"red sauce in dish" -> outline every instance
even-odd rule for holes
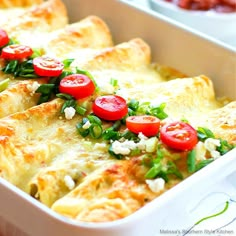
[[[164,0],[166,1],[174,4],[180,7],[181,8],[189,10],[199,10],[204,11],[213,10],[220,13],[229,13],[236,12],[236,0]]]

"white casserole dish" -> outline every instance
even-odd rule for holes
[[[113,222],[105,223],[85,223],[72,221],[55,213],[34,199],[4,180],[0,178],[0,235],[9,236],[43,236],[50,236],[54,235],[61,236],[94,236],[127,236],[160,235],[161,230],[174,228],[179,229],[186,229],[199,219],[199,215],[193,215],[191,210],[198,199],[202,198],[209,193],[214,186],[223,182],[231,183],[236,171],[236,151],[235,149],[170,190],[127,218]],[[146,10],[135,8],[124,1],[106,0],[65,0],[70,14],[71,22],[92,14],[99,16],[107,22],[117,43],[136,37],[142,37],[152,47],[153,60],[173,67],[189,75],[205,74],[214,80],[217,96],[228,95],[236,100],[236,53],[232,48],[190,30],[160,15],[154,14]]]
[[[169,17],[197,30],[211,36],[216,38],[231,45],[236,46],[236,33],[235,29],[236,19],[236,13],[219,13],[212,11],[199,11],[189,10],[183,9],[175,5],[164,0],[149,0],[149,4],[151,9]]]

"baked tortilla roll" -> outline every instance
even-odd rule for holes
[[[75,119],[69,121],[65,119],[60,119],[61,115],[60,111],[63,101],[58,99],[31,108],[25,111],[13,114],[0,120],[0,170],[1,168],[0,176],[27,192],[28,185],[27,184],[39,169],[51,162],[54,157],[65,150],[69,150],[71,145],[76,143],[78,144],[77,134],[75,126],[78,121],[79,120]]]
[[[105,168],[103,168],[98,171],[91,174],[84,178],[83,182],[68,194],[54,203],[51,208],[60,214],[80,221],[97,222],[101,222],[112,221],[123,218],[131,214],[159,195],[161,192],[157,193],[153,193],[148,187],[144,180],[139,178],[137,173],[141,166],[137,167],[134,160],[116,160],[116,162]],[[134,179],[134,174],[136,175]],[[136,174],[134,171],[135,168]]]
[[[152,105],[156,106],[162,103],[166,103],[165,112],[169,115],[169,119],[170,118],[179,120],[184,118],[191,121],[191,118],[195,118],[198,119],[200,115],[210,111],[218,108],[222,106],[222,104],[218,102],[215,97],[214,89],[211,80],[205,76],[198,76],[198,77],[175,79],[162,83],[157,84],[149,83],[138,83],[133,87],[121,89],[118,93],[120,95],[125,94],[128,100],[132,99],[136,99],[142,102],[150,101]],[[196,118],[196,113],[198,115]]]
[[[44,49],[46,54],[48,54],[58,58],[63,58],[65,59],[69,57],[66,55],[75,51],[74,56],[80,57],[80,50],[84,48],[89,49],[85,52],[89,54],[89,50],[105,48],[113,46],[112,36],[108,27],[103,20],[96,16],[88,16],[80,21],[72,24],[67,25],[65,28],[55,31],[46,36],[50,39],[47,41]]]
[[[115,46],[116,47],[105,48],[89,55],[85,55],[80,57],[75,57],[75,60],[72,62],[71,67],[89,71],[95,79],[100,89],[100,94],[110,94],[114,92],[111,83],[111,78],[117,79],[118,83],[118,89],[123,87],[127,88],[127,87],[131,88],[139,84],[151,83],[149,84],[157,83],[165,81],[165,80],[155,68],[150,64],[151,58],[150,47],[146,42],[139,38],[135,38],[127,42],[122,43]],[[75,55],[72,53],[70,56],[72,59]]]
[[[89,152],[84,148],[85,144],[83,140],[79,140],[79,144],[74,145],[68,150],[54,158],[54,161],[48,167],[40,169],[36,175],[32,179],[29,184],[29,194],[33,197],[37,199],[44,204],[50,207],[54,202],[70,192],[73,189],[80,184],[87,175],[90,175],[94,172],[115,161],[113,160],[109,160],[109,156],[108,153],[103,153],[102,159],[99,151],[92,150],[93,152]]]
[[[26,109],[36,105],[38,101],[40,94],[34,92],[42,83],[46,83],[45,79],[39,79],[38,81],[34,80],[20,81],[13,80],[7,89],[0,93],[0,118],[10,115],[16,112],[23,111]]]
[[[42,0],[1,0],[0,3],[0,8],[6,8],[23,7],[28,7],[33,5],[40,4],[44,1]]]
[[[90,16],[80,21],[80,22],[69,25],[64,29],[48,34],[49,38],[48,45],[44,46],[44,50],[57,57],[59,54],[62,59],[63,55],[72,51],[75,50],[79,51],[83,48],[87,48],[86,53],[87,55],[95,50],[100,49],[104,47],[111,47],[113,43],[111,35],[108,28],[103,21],[99,18],[94,16]],[[0,94],[0,118],[13,113],[16,112],[22,111],[37,104],[38,99],[40,95],[34,93],[37,88],[37,84],[45,83],[45,80],[43,78],[28,81],[27,79],[22,82],[22,79],[16,80],[10,75],[0,72],[0,81],[10,77],[11,79],[9,83],[14,85],[14,89],[10,86],[4,91]],[[3,68],[4,64],[3,59],[0,62],[0,67]],[[78,54],[77,57],[82,55]],[[50,39],[50,35],[52,36]]]
[[[208,113],[203,116],[203,118],[199,120],[199,126],[201,126],[209,128],[215,134],[216,138],[220,138],[226,140],[231,144],[236,145],[236,101],[233,101],[219,109],[217,109]]]
[[[76,65],[81,69],[86,69],[88,65],[95,64],[99,65],[99,69],[98,73],[94,73],[94,77],[98,84],[101,88],[100,93],[103,94],[111,93],[114,91],[110,91],[111,84],[110,83],[110,79],[114,76],[114,78],[123,79],[123,83],[128,84],[127,86],[131,86],[141,80],[144,82],[148,80],[147,72],[152,80],[153,81],[158,81],[158,74],[153,69],[149,68],[150,52],[148,46],[142,41],[138,39],[133,41],[105,49],[96,50],[96,55],[92,49],[91,56],[87,56],[88,63],[86,63],[84,56],[80,65],[78,60],[76,60]],[[13,113],[21,111],[37,104],[37,100],[38,94],[34,94],[37,82],[42,83],[43,79],[39,79],[35,81],[33,88],[32,85],[32,81],[24,81],[23,86],[21,81],[20,83],[14,85],[14,90],[10,87],[0,94],[0,118]],[[16,101],[11,105],[9,110],[4,108],[9,106],[8,102],[12,100],[14,96]],[[88,46],[83,44],[82,41],[87,42],[86,36],[84,40],[82,36],[80,38],[81,46]],[[141,68],[135,73],[133,71],[133,63],[137,68]],[[111,42],[110,37],[108,36],[109,40],[106,41],[110,46]],[[77,58],[81,58],[81,54],[77,54]],[[123,73],[119,68],[121,68],[127,72]],[[103,58],[102,64],[99,58]],[[131,78],[128,83],[127,77]],[[95,43],[92,44],[95,48]],[[89,57],[93,58],[90,61]],[[111,71],[116,73],[111,74]],[[116,70],[109,70],[112,68]],[[83,63],[87,65],[85,67]],[[143,73],[141,76],[141,70]],[[122,86],[122,80],[120,84]],[[25,92],[22,92],[23,88]],[[90,21],[91,18],[87,20]],[[103,44],[99,46],[105,45]],[[93,71],[91,71],[92,75]]]
[[[20,42],[26,37],[34,38],[35,41],[40,36],[42,32],[49,32],[61,28],[65,27],[68,22],[67,12],[64,3],[60,0],[50,0],[38,5],[34,6],[25,12],[18,16],[9,18],[8,21],[3,24],[0,21],[0,27],[8,32],[9,36]]]

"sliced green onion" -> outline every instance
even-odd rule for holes
[[[177,167],[173,162],[169,161],[168,161],[167,165],[167,169],[166,173],[167,175],[172,174],[179,178],[179,179],[183,179],[183,175],[182,174],[178,169]]]
[[[189,172],[191,173],[195,172],[196,160],[195,161],[196,157],[196,150],[195,149],[191,150],[189,153],[188,151],[187,158],[187,167]]]
[[[149,154],[145,154],[142,158],[142,163],[143,165],[149,167],[150,169],[153,165],[153,159],[151,155]]]
[[[13,74],[16,70],[19,62],[16,60],[11,60],[2,70],[4,73],[9,74]]]
[[[83,116],[83,114],[84,116],[87,111],[86,108],[82,107],[83,106],[76,105],[75,109],[78,114]]]
[[[93,123],[89,128],[89,133],[92,138],[97,139],[98,139],[102,136],[103,130],[101,126],[101,125]]]
[[[131,140],[138,141],[139,139],[137,135],[128,130],[125,130],[122,134],[121,132],[121,137],[126,139]]]
[[[0,92],[4,91],[6,88],[7,90],[7,88],[9,85],[10,79],[8,78],[2,81],[0,81]]]
[[[76,128],[79,134],[83,137],[84,137],[88,136],[90,132],[89,129],[84,129],[83,126],[88,120],[87,118],[83,118],[82,121],[83,122],[78,123],[76,126]]]
[[[66,69],[70,67],[71,63],[75,60],[73,59],[66,59],[61,62],[64,64],[64,68]]]
[[[139,101],[135,100],[136,99],[131,99],[128,103],[128,107],[134,111],[137,111],[139,107]]]
[[[169,116],[165,113],[164,108],[167,106],[165,105],[167,104],[164,103],[160,104],[160,106],[154,107],[150,107],[150,109],[148,113],[147,111],[148,115],[152,115],[162,120],[163,119],[167,118]]]
[[[197,135],[199,140],[204,142],[207,138],[215,138],[215,137],[212,131],[207,128],[202,127],[198,127],[197,131]]]
[[[68,107],[73,107],[73,109],[76,105],[76,101],[72,99],[70,100],[66,100],[63,105],[61,109],[61,113],[64,113],[64,110]]]
[[[110,83],[113,87],[116,87],[118,84],[118,80],[117,79],[111,78]]]
[[[42,56],[42,49],[35,49],[34,47],[33,52],[33,53],[30,57],[31,59]]]
[[[112,140],[114,141],[120,139],[120,135],[119,132],[116,131],[111,128],[104,130],[102,135],[104,140]]]
[[[53,84],[43,84],[39,86],[39,87],[36,91],[36,93],[48,94],[52,92],[52,91],[55,87],[55,85]]]
[[[215,160],[212,158],[208,158],[210,159],[203,160],[196,164],[195,171],[197,171],[203,168]]]
[[[161,163],[156,163],[158,164],[154,164],[153,167],[152,166],[146,174],[145,173],[145,178],[149,179],[153,179],[159,174],[162,169],[162,167]]]
[[[95,124],[102,125],[102,123],[101,119],[96,116],[92,115],[88,115],[88,117],[87,117],[91,124]]]
[[[73,100],[73,97],[71,95],[63,93],[60,93],[56,94],[56,97],[66,100]]]
[[[226,153],[234,148],[235,148],[235,146],[231,144],[230,144],[225,140],[220,139],[220,146],[215,149],[219,152],[220,152],[221,155],[227,154]]]
[[[129,155],[130,156],[137,156],[141,154],[141,150],[137,148],[136,148],[132,150],[131,151]]]

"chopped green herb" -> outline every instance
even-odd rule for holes
[[[16,70],[19,62],[16,60],[11,60],[2,70],[4,73],[9,74],[13,74]]]
[[[139,107],[139,101],[135,100],[136,99],[132,99],[128,102],[127,106],[128,104],[128,108],[132,109],[133,111],[137,111]]]
[[[110,83],[113,87],[119,86],[118,85],[118,80],[113,78],[111,78]]]
[[[165,113],[164,108],[167,106],[165,105],[167,104],[163,103],[161,104],[159,105],[161,106],[154,107],[150,107],[150,110],[148,111],[147,112],[148,115],[152,115],[162,120],[163,119],[167,118],[169,116]]]
[[[162,167],[161,163],[155,163],[149,170],[145,175],[145,178],[149,179],[153,179],[159,174],[162,169]]]
[[[61,62],[64,64],[64,68],[66,69],[70,67],[71,63],[75,60],[73,59],[66,59]]]
[[[189,153],[188,151],[187,158],[187,167],[189,172],[191,173],[195,172],[196,160],[195,161],[196,157],[196,150],[195,149],[191,150]]]
[[[210,159],[203,160],[196,164],[195,169],[195,171],[197,171],[203,168],[209,164],[214,161],[214,158],[208,158]]]
[[[73,98],[71,95],[63,93],[59,93],[55,95],[57,96],[56,97],[66,100],[72,100]]]
[[[83,126],[87,121],[88,123],[88,119],[87,118],[83,118],[81,122],[79,122],[76,126],[76,128],[79,134],[83,137],[84,137],[88,136],[90,131],[88,130],[90,129],[84,129]]]
[[[76,105],[75,109],[78,114],[83,116],[83,114],[84,116],[87,111],[86,108],[82,107],[83,106]]]
[[[207,138],[215,138],[215,137],[212,131],[207,128],[202,127],[198,127],[197,131],[197,135],[199,140],[204,142]]]
[[[90,127],[89,128],[89,133],[92,138],[97,139],[98,139],[102,136],[103,130],[101,125],[96,123],[92,123]]]
[[[230,144],[225,140],[220,139],[220,146],[215,149],[219,152],[220,152],[221,155],[227,154],[226,153],[234,148],[235,148],[235,146],[231,144]]]
[[[4,91],[6,88],[7,90],[7,88],[9,85],[10,80],[8,77],[7,79],[0,81],[0,92]]]
[[[76,105],[76,101],[73,99],[69,99],[71,100],[66,100],[63,105],[61,109],[61,113],[64,113],[64,110],[68,107],[73,107],[73,109]]]

